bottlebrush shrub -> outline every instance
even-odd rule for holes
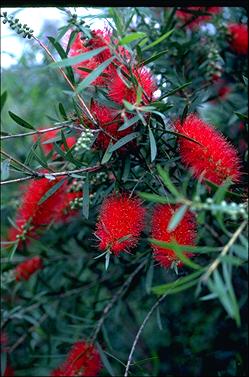
[[[90,59],[78,64],[73,65],[74,70],[78,73],[81,79],[83,79],[89,75],[89,71],[96,69],[99,65],[108,59],[113,55],[110,48],[111,40],[111,36],[112,34],[110,30],[104,29],[106,30],[95,30],[91,31],[92,37],[91,39],[82,38],[80,32],[76,37],[70,48],[69,56],[76,56],[80,54],[103,47],[107,48],[99,54]],[[97,79],[93,81],[93,85],[101,86],[106,84],[106,77],[112,74],[115,69],[115,64],[120,64],[118,59],[114,59],[114,61],[103,71],[103,75],[100,75]],[[116,52],[121,55],[123,59],[129,61],[130,55],[128,51],[124,47],[120,46],[117,47]],[[115,40],[114,43],[113,49],[115,46]]]
[[[97,350],[93,344],[87,343],[83,341],[79,342],[76,342],[73,346],[68,355],[65,362],[58,368],[52,371],[51,376],[73,376],[94,377],[98,375],[102,367],[100,356]]]
[[[24,280],[28,280],[30,277],[32,275],[37,271],[43,268],[43,263],[42,259],[38,256],[33,257],[33,258],[26,260],[18,265],[15,269],[15,276],[17,281]]]
[[[60,177],[53,180],[49,180],[45,178],[30,181],[26,186],[23,195],[21,204],[17,212],[16,221],[17,228],[13,227],[9,229],[8,237],[10,241],[15,241],[20,238],[24,239],[27,237],[36,237],[36,230],[44,225],[48,225],[53,220],[57,219],[64,205],[64,196],[67,185],[65,181],[60,188],[57,190],[46,200],[43,203],[39,204],[39,202],[42,198],[52,187],[64,178]]]
[[[37,134],[33,135],[33,139],[35,143],[38,139],[40,137],[41,146],[43,150],[46,154],[50,153],[54,148],[54,144],[53,142],[44,144],[44,142],[46,142],[51,139],[53,139],[58,135],[60,131],[58,130],[52,130],[45,133],[39,134],[40,135]],[[77,140],[75,136],[68,136],[70,137],[66,137],[66,141],[69,148],[70,148],[75,144]],[[64,145],[63,144],[61,148],[64,152],[65,148]],[[42,128],[38,129],[41,130],[42,130]]]
[[[122,70],[129,76],[131,75],[135,77],[137,84],[135,85],[130,81],[126,78],[122,79],[117,71],[113,74],[110,80],[108,87],[108,93],[111,100],[119,104],[123,104],[123,99],[133,104],[136,102],[138,85],[142,88],[143,93],[142,96],[142,100],[145,105],[149,104],[155,98],[154,94],[157,89],[157,86],[154,78],[150,71],[145,67],[139,67],[135,66],[131,68],[131,73],[127,68],[122,66]]]
[[[177,10],[176,13],[177,17],[184,23],[191,22],[187,25],[190,29],[194,29],[200,25],[201,23],[210,21],[212,19],[212,15],[206,15],[196,16],[192,13],[184,10]],[[186,9],[190,11],[199,11],[213,14],[217,14],[221,11],[221,7],[202,7],[196,6],[198,7],[187,7]]]
[[[113,195],[105,199],[101,207],[95,234],[99,241],[99,245],[98,246],[100,250],[108,250],[117,256],[122,251],[127,251],[137,245],[139,236],[144,226],[145,209],[142,206],[141,201],[137,198],[130,198],[126,195]]]
[[[180,155],[182,160],[185,165],[193,170],[195,177],[199,178],[203,172],[205,174],[205,178],[218,185],[222,183],[225,179],[229,178],[234,182],[238,182],[241,176],[240,167],[240,160],[236,150],[225,138],[220,132],[216,130],[210,125],[206,123],[195,115],[191,114],[184,120],[183,124],[178,120],[175,124],[175,129],[180,133],[195,140],[198,144],[184,138],[180,137],[178,141]]]
[[[248,51],[248,26],[244,24],[239,24],[233,23],[228,25],[228,30],[230,37],[230,47],[235,53],[243,55],[247,55]]]
[[[154,209],[152,217],[151,226],[151,232],[152,238],[169,243],[175,240],[179,245],[186,245],[193,246],[195,245],[196,233],[197,225],[195,216],[192,212],[188,211],[185,214],[183,218],[175,229],[171,232],[167,229],[171,219],[175,212],[179,207],[179,205],[170,205],[167,204],[163,205],[157,205]],[[168,268],[172,267],[172,263],[176,263],[177,267],[182,267],[183,264],[176,255],[172,249],[167,249],[153,244],[152,246],[154,253],[154,257],[163,267]],[[183,253],[190,258],[193,255],[190,253]]]

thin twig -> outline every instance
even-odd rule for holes
[[[96,328],[91,338],[91,343],[93,343],[96,339],[101,328],[109,312],[116,302],[125,292],[128,288],[130,284],[133,279],[137,274],[144,266],[147,262],[145,259],[135,270],[129,277],[116,293],[111,300],[106,306],[103,311],[103,313],[97,324]]]
[[[206,272],[201,279],[202,282],[207,282],[208,278],[219,265],[222,259],[227,253],[236,240],[247,224],[247,220],[245,220],[238,228],[229,241],[224,247],[222,251],[219,256],[215,259]]]
[[[1,138],[0,139],[3,140],[15,138],[21,137],[28,136],[36,134],[41,134],[55,130],[56,130],[66,127],[64,128],[69,127],[75,129],[81,130],[82,132],[82,128],[80,127],[70,125],[67,123],[71,123],[71,121],[66,121],[67,124],[63,124],[49,128],[38,130],[32,131],[25,133],[16,134],[12,135],[1,136]]]
[[[34,175],[36,175],[36,172],[27,166],[25,165],[21,162],[17,160],[13,157],[9,155],[9,154],[2,150],[0,151],[2,155],[3,155],[23,168],[31,174]]]
[[[34,172],[32,176],[31,176],[20,178],[4,181],[1,182],[1,185],[19,182],[31,179],[39,179],[46,178],[47,175],[55,177],[64,176],[69,176],[72,174],[80,173],[85,172],[92,172],[100,169],[104,166],[100,165],[96,165],[96,166],[84,168],[73,170],[58,172],[52,173],[54,172],[44,173]]]
[[[139,329],[134,340],[130,353],[128,359],[125,370],[124,377],[127,377],[131,363],[133,354],[138,341],[141,334],[147,322],[154,311],[160,304],[165,298],[169,293],[169,291],[166,292],[168,293],[166,293],[157,300],[150,310],[146,316]]]
[[[86,114],[91,121],[96,125],[97,123],[89,110],[81,96],[78,93],[77,96],[78,99],[82,109]],[[49,50],[46,45],[42,43],[39,39],[34,36],[32,36],[35,41],[44,49],[47,54],[52,60],[54,62],[58,63]],[[68,78],[62,68],[58,65],[58,68],[61,73],[68,84],[73,91],[76,92],[76,88],[75,87]]]

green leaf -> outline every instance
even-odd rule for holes
[[[1,95],[1,112],[6,102],[8,94],[7,91],[4,91]]]
[[[66,112],[62,103],[59,103],[59,104],[58,108],[59,106],[59,111],[62,116],[64,120],[68,120],[68,118]]]
[[[163,51],[162,51],[158,53],[153,54],[152,56],[144,60],[140,63],[138,64],[141,66],[147,65],[148,64],[158,59],[162,56],[164,56],[167,51],[168,53],[168,49]]]
[[[1,180],[4,180],[8,179],[9,175],[9,169],[10,163],[10,159],[5,159],[5,160],[1,162]]]
[[[182,250],[178,245],[179,244],[175,242],[175,250],[174,248],[175,253],[177,256],[185,265],[190,267],[190,268],[198,270],[201,269],[201,266],[196,263],[195,263],[184,254]]]
[[[123,102],[125,106],[125,107],[128,109],[126,110],[133,111],[135,107],[134,106],[134,105],[125,100],[123,100]]]
[[[102,72],[106,69],[115,58],[116,57],[112,57],[108,59],[101,64],[94,70],[82,81],[80,83],[77,88],[76,92],[78,93],[90,85],[93,81],[97,79]]]
[[[150,145],[151,157],[151,161],[152,163],[155,159],[157,154],[157,146],[155,138],[152,131],[150,127],[149,128],[149,135]]]
[[[12,112],[10,111],[8,112],[10,116],[16,123],[25,128],[26,128],[30,129],[35,130],[35,128],[27,122]]]
[[[52,44],[58,53],[59,55],[62,59],[66,59],[67,58],[67,54],[66,53],[60,44],[60,43],[55,40],[56,39],[52,37],[48,37],[48,39]],[[66,73],[68,78],[71,82],[73,84],[75,83],[74,74],[72,67],[65,67],[66,69]]]
[[[83,194],[82,211],[83,215],[87,220],[89,216],[89,207],[90,203],[89,192],[89,177],[87,172],[86,177],[83,187]]]
[[[6,369],[7,365],[7,352],[1,352],[1,376],[4,376],[5,374]]]
[[[131,33],[127,35],[120,40],[118,44],[121,45],[125,45],[130,43],[138,39],[140,39],[146,37],[146,33],[142,32],[133,32],[135,33]]]
[[[247,123],[248,119],[248,115],[237,112],[234,112],[238,117],[240,120],[244,122],[245,120]]]
[[[103,164],[107,163],[110,159],[112,155],[112,152],[110,152],[110,149],[113,145],[113,143],[111,139],[110,142],[102,158],[101,163],[102,164]]]
[[[160,165],[157,165],[157,169],[159,174],[168,190],[176,197],[178,198],[182,196],[181,195],[176,188],[170,179],[169,175],[167,171],[163,169],[162,168]]]
[[[166,249],[171,249],[176,252],[177,252],[179,248],[180,250],[193,253],[203,253],[205,254],[211,252],[215,252],[217,253],[222,250],[218,247],[202,246],[197,246],[183,245],[177,244],[177,247],[175,242],[168,242],[157,240],[152,238],[148,238],[148,241],[156,245]]]
[[[125,136],[119,140],[112,146],[110,148],[109,152],[111,153],[119,149],[123,146],[128,143],[132,140],[138,137],[141,134],[138,132],[134,132]]]
[[[198,284],[199,278],[194,277],[194,275],[195,273],[189,275],[190,279],[187,281],[183,283],[183,278],[178,279],[176,282],[170,283],[164,285],[158,286],[152,288],[152,292],[158,295],[164,295],[166,292],[169,295],[178,293],[190,288]],[[198,272],[197,270],[199,276],[201,274],[201,270],[200,270]],[[182,280],[181,283],[176,283],[180,280]]]
[[[174,231],[177,227],[183,218],[188,208],[188,206],[186,205],[182,205],[177,209],[171,218],[167,228],[167,231],[170,232]]]
[[[148,270],[145,278],[145,289],[148,295],[149,293],[150,295],[152,283],[153,282],[154,266],[154,260],[152,259]]]
[[[58,29],[59,31],[56,37],[55,42],[58,42],[66,33],[71,27],[71,25],[68,25],[64,26]]]
[[[109,13],[113,20],[115,24],[117,30],[120,36],[124,35],[123,34],[123,31],[124,27],[122,18],[120,13],[119,10],[113,7],[112,7],[110,8],[109,9]]]
[[[96,345],[100,355],[102,361],[104,366],[108,372],[110,376],[114,377],[115,375],[116,377],[116,373],[114,372],[112,367],[104,352],[101,347],[99,343],[97,341]]]
[[[102,52],[108,47],[106,46],[107,47],[102,47],[92,50],[88,52],[83,53],[73,57],[63,59],[60,61],[49,64],[49,67],[52,68],[56,68],[60,67],[60,68],[64,67],[73,66],[73,65],[81,63],[88,60]]]
[[[156,194],[154,194],[143,192],[139,192],[138,194],[141,198],[152,202],[165,204],[171,202],[165,197],[163,197]]]
[[[180,90],[181,90],[190,85],[192,82],[190,81],[166,93],[159,98],[158,101],[162,101],[161,100],[174,94]]]
[[[109,266],[110,260],[110,255],[111,255],[110,251],[107,251],[105,255],[105,270],[107,271]]]
[[[59,188],[63,185],[67,178],[64,178],[58,182],[51,187],[42,197],[39,201],[38,204],[39,205],[43,204],[46,200],[52,196]],[[49,178],[49,174],[45,175]],[[54,180],[54,176],[50,176],[53,177]]]
[[[167,32],[163,35],[160,37],[155,41],[144,47],[143,50],[144,51],[151,48],[152,47],[153,47],[160,43],[167,38],[173,33],[174,29],[171,30]]]
[[[221,202],[225,197],[226,193],[231,185],[232,184],[232,180],[229,178],[227,178],[223,184],[219,186],[218,185],[218,189],[213,197],[213,201],[216,203],[220,204]]]
[[[119,129],[118,130],[118,131],[122,131],[130,127],[134,124],[140,120],[140,119],[139,115],[137,115],[129,119],[121,125]]]

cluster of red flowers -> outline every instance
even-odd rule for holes
[[[190,29],[194,29],[204,22],[208,22],[212,19],[212,15],[202,15],[198,16],[193,13],[191,13],[191,11],[196,12],[201,11],[199,12],[213,14],[217,14],[221,11],[221,7],[206,7],[194,6],[192,7],[188,7],[184,9],[186,10],[178,10],[177,9],[176,14],[178,17],[182,22],[187,23],[187,25]]]
[[[234,23],[229,25],[228,26],[228,30],[230,37],[230,46],[233,51],[238,54],[245,55],[247,55],[248,51],[248,26],[244,24],[240,24]]]
[[[65,362],[63,362],[61,366],[52,371],[51,376],[55,377],[58,376],[72,376],[93,377],[97,376],[102,367],[100,356],[97,350],[93,344],[87,343],[85,341],[75,342],[67,357]]]
[[[19,281],[23,279],[24,280],[28,280],[30,277],[32,275],[37,271],[43,268],[43,263],[42,259],[38,256],[33,257],[33,258],[26,260],[18,265],[17,267],[16,265],[15,272],[16,280]]]
[[[38,236],[37,231],[50,224],[52,221],[59,222],[68,220],[75,212],[71,213],[69,204],[71,203],[69,202],[77,197],[83,196],[81,192],[72,193],[66,181],[62,181],[64,177],[59,177],[49,181],[47,178],[43,178],[36,180],[32,180],[25,186],[21,204],[17,212],[16,219],[16,227],[11,227],[8,233],[8,239],[11,241],[24,240],[28,237],[35,238]],[[61,182],[61,186],[45,200],[43,201],[45,195],[59,182]]]
[[[116,55],[114,59],[103,72],[92,84],[96,86],[102,86],[106,88],[108,97],[114,102],[123,106],[123,99],[135,105],[136,101],[138,86],[142,89],[142,98],[143,104],[148,104],[155,98],[154,94],[157,89],[155,80],[150,72],[146,67],[136,64],[129,68],[130,60],[130,53],[122,46],[117,46],[118,41],[114,40],[110,31],[92,30],[92,39],[81,38],[79,33],[71,46],[69,53],[70,56],[75,56],[102,47],[106,48],[97,55],[88,60],[73,66],[74,70],[78,73],[81,79],[85,78],[89,75],[89,71],[96,69],[101,64],[113,56],[112,48]],[[95,145],[96,148],[105,150],[108,146],[111,140],[116,141],[128,134],[131,133],[135,125],[124,131],[117,131],[123,121],[120,115],[120,111],[108,108],[93,101],[90,109],[98,124],[99,133]],[[95,128],[94,125],[89,124],[90,128]],[[133,76],[133,82],[129,79]]]
[[[139,199],[126,196],[117,196],[113,195],[106,199],[101,207],[99,218],[97,225],[97,230],[95,234],[99,241],[99,250],[108,250],[117,256],[120,252],[125,251],[136,246],[139,240],[140,234],[144,227],[145,209],[142,205]],[[194,245],[196,232],[197,227],[195,217],[191,212],[187,212],[175,230],[170,232],[166,229],[172,217],[178,206],[170,205],[162,205],[155,208],[152,218],[152,237],[162,241],[169,242],[174,239],[181,245]],[[170,268],[173,262],[177,263],[180,268],[182,264],[178,259],[173,250],[162,248],[157,246],[153,246],[154,254],[155,259],[160,262],[163,267]],[[189,257],[192,255],[188,253],[187,256]]]

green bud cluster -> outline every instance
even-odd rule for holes
[[[247,203],[240,203],[240,204],[233,202],[229,203],[224,200],[220,202],[222,203],[217,204],[213,202],[215,201],[210,197],[208,197],[204,203],[200,203],[200,197],[195,197],[194,199],[195,201],[191,207],[193,210],[197,212],[203,209],[206,210],[211,211],[212,214],[215,215],[220,212],[221,212],[230,216],[232,220],[236,220],[240,217],[241,217],[246,220],[248,218]]]
[[[3,12],[0,16],[3,17],[3,21],[2,21],[4,24],[9,23],[11,29],[16,31],[18,35],[19,34],[22,34],[23,38],[27,38],[30,39],[33,35],[34,30],[27,26],[27,24],[23,24],[23,25],[20,23],[18,18],[15,19],[14,16],[10,15],[7,14],[7,12]]]
[[[85,129],[81,134],[81,136],[79,137],[75,146],[75,151],[77,152],[86,150],[90,150],[91,149],[91,145],[93,140],[94,134],[91,129]]]

